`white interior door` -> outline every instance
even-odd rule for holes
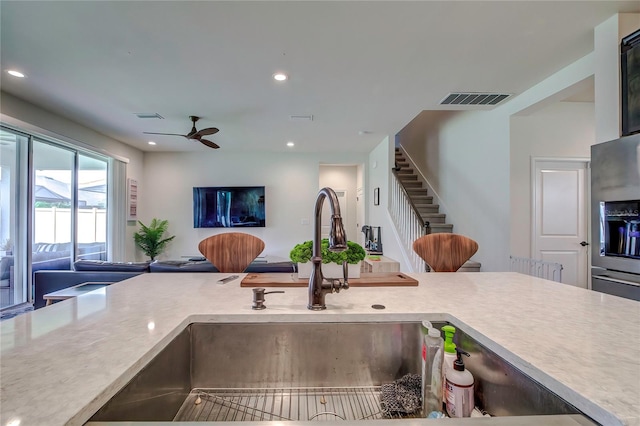
[[[347,206],[347,190],[334,189],[340,206],[341,216],[343,221],[343,225],[347,229],[349,228],[348,224],[350,224],[351,220]],[[321,224],[321,239],[328,238],[330,229],[331,221],[331,215],[330,204],[326,198],[323,203],[323,208]]]
[[[547,160],[533,159],[534,180],[533,196],[534,216],[532,245],[533,258],[563,264],[562,282],[579,287],[588,288],[589,268],[588,224],[589,212],[588,187],[589,177],[587,160]]]

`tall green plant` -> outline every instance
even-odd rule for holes
[[[168,243],[176,237],[174,235],[163,239],[163,237],[168,227],[168,221],[153,218],[149,226],[144,225],[140,220],[138,222],[142,228],[134,234],[134,239],[136,246],[140,248],[146,255],[150,257],[152,261],[163,251]]]

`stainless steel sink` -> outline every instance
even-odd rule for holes
[[[380,410],[379,389],[382,384],[392,382],[408,373],[420,373],[420,324],[416,322],[368,322],[364,323],[194,323],[185,329],[128,384],[121,390],[91,418],[89,422],[154,421],[270,421],[364,420],[384,418]],[[478,343],[457,326],[456,343],[472,355],[464,361],[476,378],[475,393],[477,406],[498,419],[505,416],[518,416],[518,424],[537,424],[534,416],[546,415],[545,424],[594,424],[574,407]],[[439,327],[446,323],[433,323]]]

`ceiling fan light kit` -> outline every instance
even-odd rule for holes
[[[209,140],[201,138],[203,136],[212,135],[218,132],[220,129],[213,127],[202,129],[198,131],[195,125],[199,118],[198,116],[188,116],[192,122],[192,127],[191,131],[187,134],[162,133],[148,132],[142,132],[145,134],[162,135],[177,136],[181,136],[187,139],[192,140],[196,140],[204,145],[213,149],[218,149],[219,147],[217,144]]]

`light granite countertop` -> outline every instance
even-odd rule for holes
[[[83,424],[190,322],[265,322],[408,321],[444,319],[459,324],[477,340],[571,403],[588,416],[605,425],[640,425],[640,303],[516,273],[439,273],[407,274],[419,280],[418,287],[359,287],[326,296],[327,310],[318,312],[307,310],[307,288],[287,288],[285,293],[268,295],[264,311],[251,310],[252,289],[240,287],[240,279],[223,285],[215,282],[226,274],[192,273],[148,273],[110,286],[0,323],[1,337],[0,368],[0,426]],[[382,304],[387,307],[382,311],[372,309],[372,304]]]

